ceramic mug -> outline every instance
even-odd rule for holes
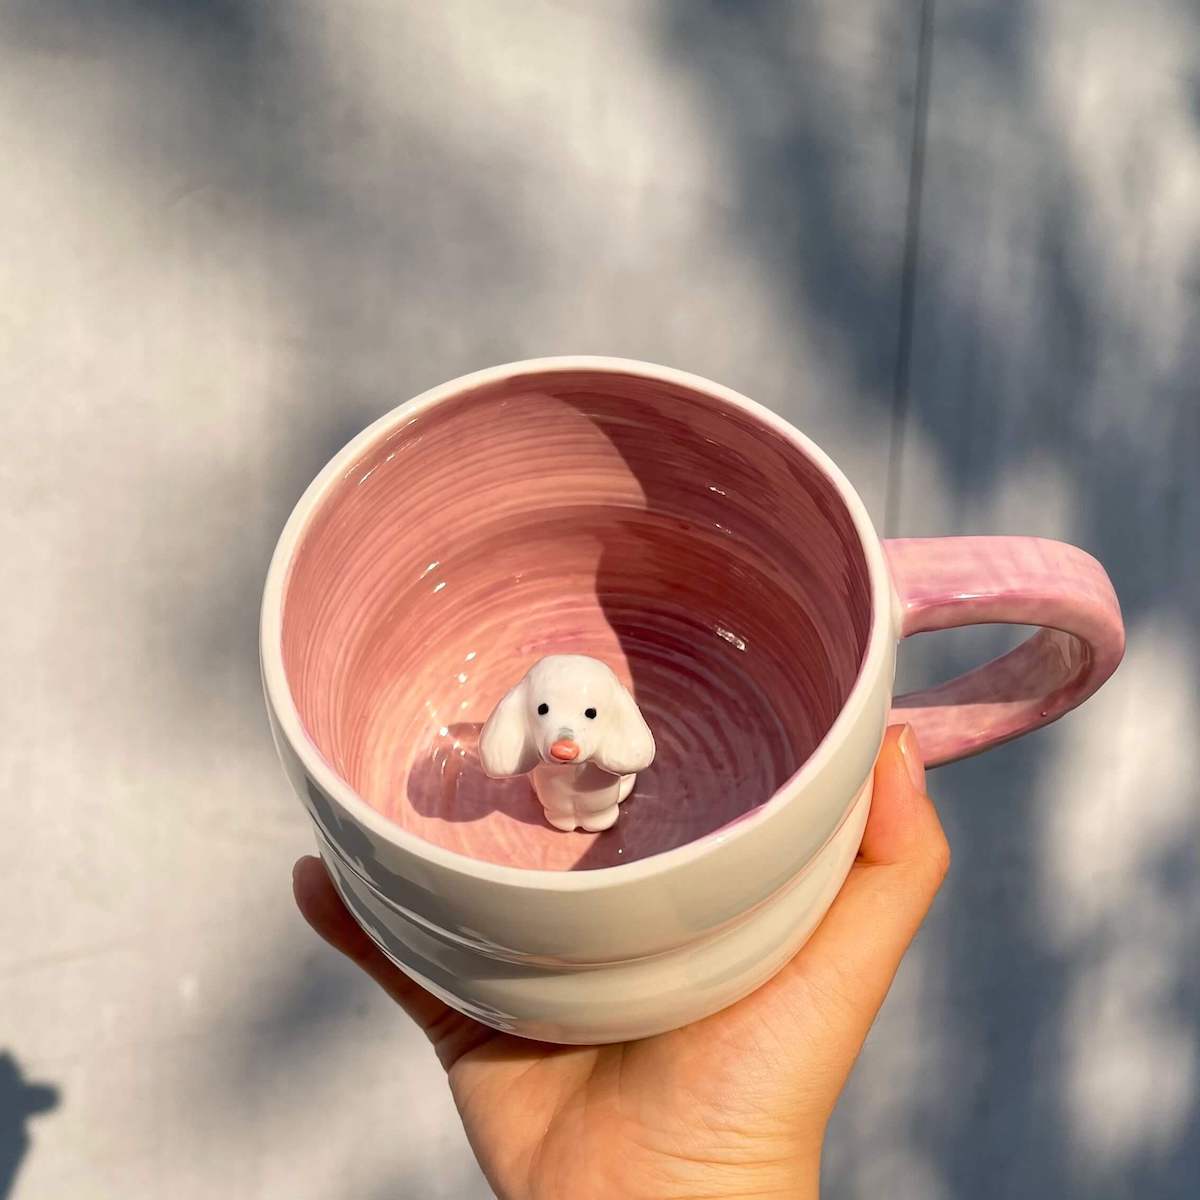
[[[654,1034],[710,1014],[760,986],[797,951],[830,906],[854,859],[871,802],[872,768],[888,722],[910,723],[931,766],[978,752],[1059,718],[1102,685],[1124,653],[1120,609],[1104,569],[1082,550],[1043,539],[1002,537],[880,540],[851,484],[817,446],[775,414],[724,387],[669,368],[606,358],[556,358],[505,365],[444,384],[387,414],[348,444],[309,486],[283,531],[267,576],[261,624],[261,663],[269,716],[280,757],[315,826],[319,849],[347,906],[389,958],[448,1004],[503,1031],[567,1043],[600,1043]],[[611,831],[595,834],[550,829],[526,778],[493,782],[481,772],[475,748],[479,728],[500,696],[543,654],[586,653],[610,663],[637,698],[659,748]],[[987,621],[1043,627],[1012,652],[940,687],[892,699],[897,641],[913,633]]]

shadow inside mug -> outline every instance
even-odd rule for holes
[[[559,604],[549,609],[549,631],[525,636],[532,651],[592,653],[607,660],[627,681],[656,739],[656,760],[639,776],[614,828],[599,834],[550,832],[542,839],[505,832],[503,818],[542,827],[545,819],[527,777],[492,781],[477,760],[478,722],[442,727],[409,760],[405,790],[408,806],[421,817],[473,829],[446,839],[458,851],[490,858],[501,844],[506,859],[550,869],[586,870],[621,865],[686,845],[745,818],[774,796],[811,755],[837,716],[857,674],[867,629],[866,579],[848,518],[821,474],[745,416],[657,381],[633,375],[579,373],[569,381],[531,380],[541,418],[584,446],[603,438],[617,452],[607,485],[623,473],[616,500],[603,492],[570,510],[550,511],[515,540],[511,562],[572,562],[555,539],[574,547],[574,561],[595,564],[574,576],[562,566]],[[503,561],[501,541],[489,541],[489,569]],[[505,384],[520,396],[526,380]],[[421,831],[440,839],[435,825]]]
[[[468,823],[482,820],[495,811],[524,824],[542,825],[544,821],[542,810],[527,776],[496,780],[486,775],[479,760],[478,743],[482,722],[462,722],[448,726],[446,734],[438,737],[428,752],[418,757],[408,775],[406,786],[408,802],[418,814],[454,823]]]
[[[572,869],[585,870],[622,863],[628,837],[637,857],[645,857],[647,840],[656,854],[710,835],[745,818],[768,801],[806,761],[820,741],[832,716],[812,711],[791,722],[781,715],[763,671],[763,654],[775,654],[784,636],[770,650],[743,635],[751,603],[738,589],[739,569],[731,548],[727,566],[705,575],[699,558],[689,561],[688,538],[700,539],[729,520],[730,507],[716,480],[697,480],[698,510],[687,515],[694,525],[682,538],[683,553],[674,570],[667,558],[671,545],[648,541],[638,559],[630,557],[637,540],[625,530],[603,540],[595,577],[595,597],[620,645],[632,691],[656,737],[657,755],[651,770],[642,773],[614,828],[595,836]],[[663,444],[641,424],[620,418],[621,397],[594,393],[560,397],[595,420],[641,488],[649,514],[678,514],[680,507],[679,481],[658,468]],[[750,456],[731,444],[720,452],[748,492],[771,493],[766,474]],[[680,443],[697,437],[680,416]],[[645,826],[657,829],[648,839]]]

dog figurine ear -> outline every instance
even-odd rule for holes
[[[484,725],[479,738],[479,758],[485,772],[491,778],[504,778],[528,773],[538,764],[539,757],[529,731],[526,698],[526,680],[523,679],[504,696]]]
[[[611,696],[608,702],[607,722],[598,746],[593,754],[593,761],[602,769],[611,773],[624,776],[642,771],[650,766],[655,756],[655,745],[652,733],[633,698],[620,682],[614,679]]]

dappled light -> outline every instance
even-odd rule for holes
[[[833,455],[888,533],[1037,533],[1090,550],[1109,568],[1129,625],[1129,660],[1095,702],[1029,739],[929,776],[955,856],[951,875],[899,977],[833,1121],[824,1164],[830,1195],[926,1199],[1185,1195],[1200,1173],[1200,977],[1197,973],[1200,679],[1200,84],[1200,17],[1192,0],[766,4],[717,0],[293,4],[17,0],[0,8],[0,223],[6,231],[0,323],[6,589],[1,600],[9,823],[0,870],[19,902],[3,905],[0,1023],[24,1085],[58,1089],[19,1130],[18,1200],[71,1196],[486,1197],[434,1059],[384,1000],[316,943],[292,911],[287,872],[312,835],[275,762],[262,713],[255,633],[261,582],[279,528],[309,478],[360,427],[424,388],[481,366],[539,354],[598,353],[648,359],[713,377],[776,409]],[[906,645],[912,678],[944,680],[1016,635],[991,631]]]

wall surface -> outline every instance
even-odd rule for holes
[[[353,1200],[485,1196],[434,1059],[385,999],[303,928],[290,903],[289,864],[312,840],[273,757],[259,698],[255,642],[257,597],[275,535],[307,480],[353,432],[412,393],[478,366],[544,353],[611,353],[679,365],[733,385],[785,414],[841,461],[888,532],[1027,532],[1075,540],[1106,561],[1126,609],[1128,661],[1095,703],[1046,732],[931,777],[956,858],[949,881],[897,982],[833,1122],[824,1169],[831,1196],[909,1198],[1192,1196],[1200,1170],[1200,870],[1200,74],[1200,18],[1191,0],[930,1],[578,0],[251,3],[247,0],[9,0],[0,7],[0,326],[0,717],[6,834],[0,841],[0,1197]],[[1012,638],[991,630],[919,640],[904,656],[913,681],[945,676]]]

